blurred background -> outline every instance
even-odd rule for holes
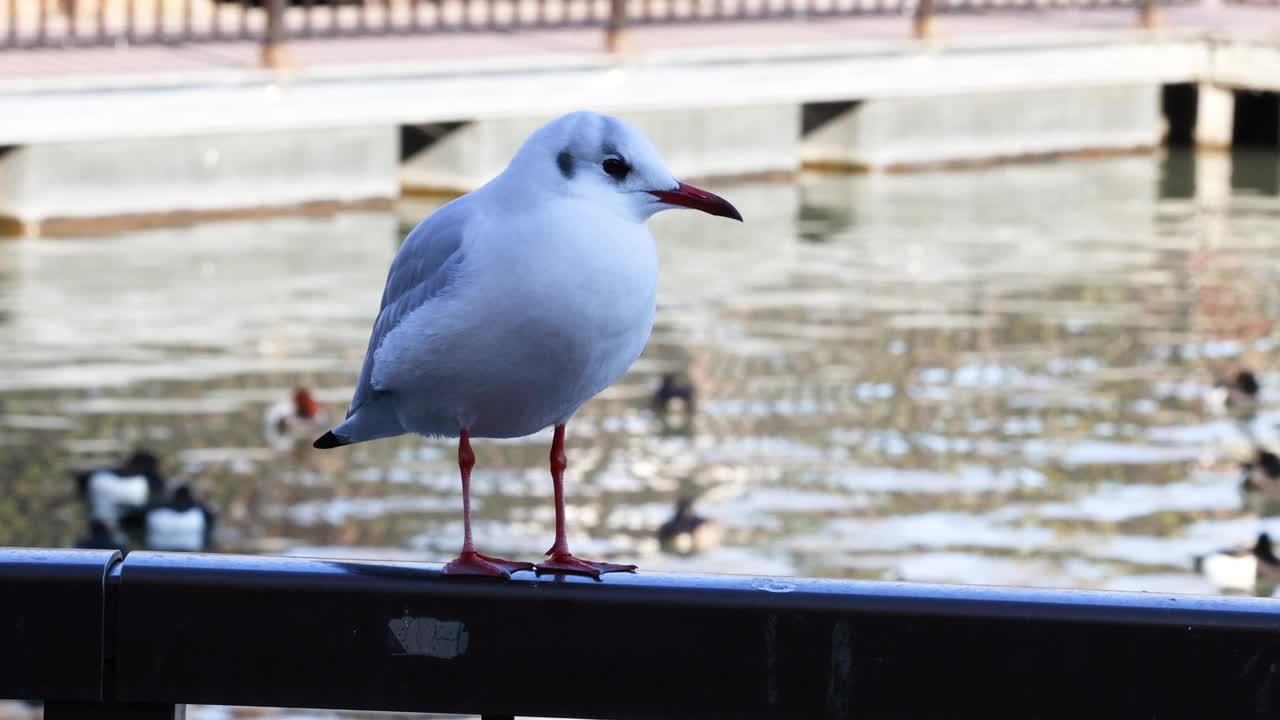
[[[461,512],[454,442],[404,437],[321,453],[309,442],[345,414],[390,261],[407,231],[441,204],[493,176],[528,132],[553,115],[582,107],[621,114],[650,134],[678,174],[727,197],[745,214],[743,226],[669,212],[651,222],[662,260],[657,326],[641,361],[569,423],[568,528],[575,551],[656,570],[1269,596],[1280,574],[1267,534],[1278,530],[1280,361],[1273,322],[1280,314],[1280,81],[1279,7],[1228,3],[993,4],[989,1],[750,0],[265,2],[12,0],[0,7],[0,282],[0,545],[185,550],[443,562],[458,552]],[[487,552],[519,559],[539,558],[554,533],[546,433],[513,441],[478,441],[473,490],[477,543]],[[193,718],[268,712],[195,707]],[[0,717],[23,717],[27,706],[0,701]]]

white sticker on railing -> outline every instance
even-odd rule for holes
[[[414,617],[407,615],[390,620],[388,624],[389,628],[404,652],[395,654],[420,655],[445,659],[449,659],[465,654],[468,645],[469,634],[464,624],[457,621],[449,621],[428,617]]]

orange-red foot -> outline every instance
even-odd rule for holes
[[[613,572],[633,572],[637,569],[637,565],[600,562],[581,560],[566,552],[562,553],[551,552],[548,559],[534,566],[537,574],[550,573],[566,573],[587,575],[599,579],[601,574]]]
[[[463,553],[447,564],[443,570],[444,575],[465,575],[509,578],[511,573],[523,570],[532,570],[536,568],[532,563],[510,561],[483,555],[473,551]]]

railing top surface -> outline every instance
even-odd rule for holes
[[[954,711],[957,702],[988,717],[1218,716],[1279,706],[1280,602],[1264,598],[1233,598],[718,575],[614,574],[599,582],[579,577],[518,575],[511,581],[441,577],[438,565],[374,561],[136,552],[119,562],[106,552],[0,550],[0,646],[23,650],[0,654],[0,695],[75,701],[100,697],[143,703],[196,703],[619,718],[818,718],[936,716]],[[79,583],[48,583],[39,569],[56,576],[72,568],[83,576]],[[995,677],[1011,687],[999,693],[977,692]]]
[[[1280,631],[1280,601],[1268,598],[1184,595],[1141,592],[1117,592],[740,575],[700,575],[647,572],[609,575],[598,581],[578,576],[517,573],[511,581],[442,577],[438,564],[364,560],[145,552],[130,553],[121,571],[125,583],[231,587],[347,593],[407,593],[448,596],[497,598],[514,602],[548,596],[582,602],[649,602],[682,607],[771,609],[795,611],[913,614],[1185,626],[1190,625]]]
[[[137,551],[129,555],[119,571],[123,582],[131,585],[224,586],[285,591],[403,593],[467,597],[484,596],[517,601],[551,593],[566,600],[611,602],[621,599],[686,606],[770,608],[815,611],[957,615],[998,618],[1036,618],[1066,620],[1249,628],[1280,632],[1280,601],[1270,598],[918,583],[722,574],[710,575],[645,572],[610,575],[599,581],[577,576],[517,573],[510,582],[440,576],[440,564],[391,561]],[[119,554],[113,551],[21,548],[0,548],[0,580],[77,578],[96,583]]]
[[[113,550],[74,550],[39,548],[8,548],[0,547],[0,581],[7,576],[34,573],[46,576],[57,574],[85,574],[101,576],[105,569],[121,553]]]

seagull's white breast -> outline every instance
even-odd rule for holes
[[[656,301],[657,254],[645,224],[553,205],[514,217],[482,214],[461,247],[465,257],[451,290],[410,314],[384,341],[375,360],[374,385],[397,393],[397,412],[405,429],[425,434],[455,435],[462,426],[478,437],[519,437],[567,420],[578,407],[623,375],[641,352],[652,329]]]

